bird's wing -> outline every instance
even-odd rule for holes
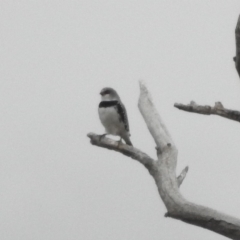
[[[125,127],[126,131],[129,132],[129,126],[127,114],[126,109],[123,103],[119,101],[115,106],[117,111],[119,115],[119,120],[123,122]]]

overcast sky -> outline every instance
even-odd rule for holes
[[[127,108],[133,145],[156,158],[154,143],[137,108],[139,91],[138,80],[144,79],[153,97],[154,101],[178,148],[179,152],[177,173],[187,165],[191,168],[181,188],[181,192],[187,199],[240,218],[240,174],[240,132],[239,123],[218,117],[192,114],[177,110],[173,106],[174,102],[187,103],[193,100],[200,104],[212,105],[219,100],[227,107],[240,110],[240,82],[232,60],[235,53],[235,39],[234,32],[240,9],[240,0],[163,1],[143,0],[102,1],[92,0],[61,1],[31,0],[1,0],[0,5],[0,112],[0,240],[108,240],[160,240],[218,240],[226,238],[209,231],[164,216],[166,209],[159,196],[154,181],[146,170],[137,162],[118,153],[92,146],[86,136],[88,132],[105,133],[98,117],[97,109],[100,99],[99,92],[104,87],[113,87],[118,91]]]

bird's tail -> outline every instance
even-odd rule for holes
[[[127,145],[133,146],[131,141],[130,140],[129,136],[127,136],[123,137],[124,140]]]

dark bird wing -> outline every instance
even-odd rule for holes
[[[115,106],[117,111],[119,115],[119,120],[124,123],[125,128],[128,133],[129,131],[129,125],[128,121],[127,112],[125,106],[119,101]]]

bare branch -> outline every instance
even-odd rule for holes
[[[184,169],[177,179],[176,176],[177,150],[167,129],[154,106],[149,93],[145,85],[141,81],[140,86],[140,91],[139,108],[151,134],[157,145],[157,150],[158,160],[156,161],[151,158],[146,154],[134,147],[119,143],[106,137],[102,138],[98,135],[91,133],[88,134],[92,144],[101,147],[119,152],[136,160],[144,165],[149,171],[156,183],[160,195],[168,211],[166,216],[181,220],[181,221],[205,228],[230,238],[240,240],[240,220],[206,207],[201,206],[188,201],[179,193],[179,187],[186,175],[188,170],[188,166]],[[215,107],[217,112],[224,112],[225,110],[221,104],[217,104]]]
[[[238,111],[233,110],[224,108],[222,104],[220,102],[216,102],[214,107],[213,107],[206,105],[199,105],[192,101],[191,103],[187,105],[176,103],[173,105],[177,108],[185,111],[190,112],[207,115],[217,115],[226,118],[236,121],[240,122],[240,112]]]
[[[109,149],[109,150],[113,150],[121,153],[127,156],[132,158],[132,159],[136,160],[145,166],[150,172],[152,175],[152,171],[156,170],[155,169],[155,160],[150,157],[145,153],[134,147],[121,143],[118,142],[106,137],[100,137],[103,135],[98,135],[93,133],[89,133],[87,136],[91,139],[91,143],[96,146]]]
[[[91,143],[96,146],[119,152],[123,154],[136,160],[145,166],[150,172],[151,173],[156,170],[156,161],[150,157],[145,153],[136,148],[133,147],[125,144],[119,144],[119,142],[118,142],[106,137],[102,138],[102,135],[98,135],[94,133],[89,133],[87,136],[91,139]],[[188,166],[182,170],[182,171],[180,175],[179,175],[177,179],[178,183],[178,186],[180,186],[185,178],[188,171]]]
[[[240,77],[240,16],[239,16],[237,24],[235,31],[236,45],[236,55],[233,59],[235,62],[236,69]]]
[[[240,239],[240,221],[236,219],[220,213],[211,209],[196,205],[185,200],[180,194],[177,189],[169,188],[169,192],[165,192],[168,196],[162,199],[170,198],[169,202],[166,206],[168,210],[167,214],[164,216],[175,218],[191,224],[203,227],[221,234],[227,237],[234,239]],[[166,161],[163,166],[141,151],[133,147],[123,144],[119,144],[115,141],[111,139],[105,137],[101,139],[101,135],[97,135],[93,133],[89,133],[88,136],[91,140],[91,143],[94,145],[112,150],[119,152],[136,160],[143,164],[149,171],[155,180],[161,196],[162,191],[161,189],[162,185],[169,184],[164,181],[169,179],[163,179],[163,182],[160,182],[161,174],[165,175],[168,170]],[[187,166],[182,172],[178,178],[179,179],[183,178],[187,171]]]
[[[188,165],[187,167],[184,168],[179,176],[177,178],[178,186],[179,188],[185,178],[189,169]]]
[[[140,81],[139,86],[140,84],[140,95],[138,103],[138,106],[141,113],[152,136],[157,146],[157,149],[160,153],[164,147],[174,147],[175,145],[166,127],[160,117],[154,105],[153,104],[151,96],[143,82],[144,81]]]
[[[188,201],[179,193],[179,183],[176,177],[175,170],[176,172],[177,152],[175,145],[170,145],[166,143],[172,142],[169,134],[163,122],[159,116],[147,91],[145,86],[141,81],[140,86],[140,91],[139,108],[146,123],[158,147],[161,147],[161,152],[158,151],[157,171],[153,175],[160,195],[168,211],[167,216],[181,220],[185,222],[205,228],[230,238],[235,239],[240,239],[240,220],[237,219],[218,212],[212,209],[195,204]]]

